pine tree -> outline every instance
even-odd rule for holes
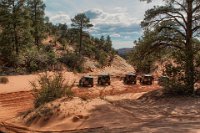
[[[100,43],[99,47],[100,49],[104,49],[105,45],[105,40],[104,36],[101,36],[100,39]]]
[[[31,29],[30,24],[28,11],[26,7],[26,1],[22,0],[1,0],[0,3],[0,23],[2,32],[1,37],[0,43],[1,47],[1,51],[4,57],[5,56],[9,56],[13,54],[13,51],[15,51],[15,54],[19,54],[20,50],[21,50],[30,44],[31,46],[32,38],[30,34]]]
[[[80,36],[79,40],[80,38],[79,45],[79,55],[81,55],[82,45],[82,39],[83,33],[83,29],[87,29],[93,26],[94,25],[90,24],[90,20],[85,14],[81,13],[79,14],[77,14],[72,20],[72,27],[73,27],[79,30],[79,38]]]
[[[28,0],[28,5],[30,12],[32,23],[33,30],[32,34],[34,38],[35,42],[34,41],[35,45],[39,46],[39,45],[44,37],[45,27],[44,20],[45,22],[45,14],[44,9],[45,11],[45,5],[42,0]]]
[[[193,40],[195,39],[199,40],[198,35],[199,37],[200,29],[200,1],[198,0],[166,0],[164,6],[156,6],[146,11],[144,21],[143,20],[142,25],[145,29],[154,30],[156,26],[157,27],[160,27],[159,33],[157,35],[161,34],[166,35],[166,41],[158,42],[160,41],[155,41],[153,44],[158,47],[160,45],[172,47],[176,49],[178,49],[183,52],[185,57],[181,60],[184,61],[185,81],[185,85],[187,86],[189,94],[190,93],[192,93],[194,89],[195,77],[195,67],[194,60],[195,54],[194,56],[195,50]],[[171,30],[170,34],[166,34],[167,29],[168,31]],[[149,2],[153,0],[140,0]]]
[[[105,44],[106,46],[105,51],[109,52],[110,50],[111,52],[112,46],[112,42],[110,36],[108,35],[106,39],[106,43]]]
[[[67,40],[68,32],[68,28],[67,24],[59,24],[58,26],[59,30],[59,34],[58,41],[62,44],[64,49],[66,49]]]

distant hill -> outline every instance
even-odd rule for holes
[[[134,48],[120,48],[122,49],[118,49],[116,50],[120,56],[126,55],[127,53],[132,52],[130,51]]]

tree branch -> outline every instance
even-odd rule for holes
[[[183,50],[183,48],[181,46],[177,45],[176,45],[173,43],[171,43],[163,41],[157,41],[159,42],[154,42],[153,46],[157,47],[161,46],[170,47],[179,48],[177,49]]]
[[[163,48],[169,47],[173,47],[183,50],[183,48],[177,45],[169,44],[171,43],[157,41],[157,42],[152,43],[152,45],[149,50],[143,53],[144,57],[147,55],[152,54],[150,53],[157,51],[155,50],[159,50]]]
[[[163,26],[161,30],[164,29],[168,29],[173,30],[179,34],[183,37],[186,38],[186,35],[180,31],[174,28],[166,26],[164,26],[164,28]]]
[[[200,5],[198,5],[193,9],[192,13],[195,13],[199,8],[200,10]]]
[[[184,5],[175,0],[174,3],[178,5],[187,13],[188,12]]]
[[[171,11],[171,13],[174,13],[179,15],[181,16],[177,16],[182,19],[186,26],[187,22],[184,16],[182,16],[184,15],[179,12],[175,11]]]
[[[200,26],[197,26],[191,30],[194,32],[195,32],[200,29]]]
[[[174,19],[186,32],[186,29],[185,25],[180,22],[177,18],[177,16],[175,16],[169,13],[166,13],[166,14]]]

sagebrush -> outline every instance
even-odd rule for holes
[[[44,104],[55,100],[62,97],[66,96],[70,97],[73,96],[73,93],[71,89],[73,86],[74,85],[69,86],[69,85],[64,83],[64,78],[62,73],[56,73],[53,75],[49,75],[46,73],[44,74],[39,76],[39,78],[37,82],[32,82],[31,85],[32,85],[34,98],[35,98],[34,103],[35,108],[36,108]]]
[[[5,84],[7,84],[9,81],[7,77],[0,77],[0,83]]]
[[[84,61],[82,57],[81,57],[75,53],[67,53],[69,54],[64,54],[63,57],[60,58],[60,62],[65,64],[71,71],[75,71],[82,72],[83,70],[83,61]]]

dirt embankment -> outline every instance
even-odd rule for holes
[[[143,96],[137,100],[135,100],[143,94],[135,94],[131,93],[127,94],[112,96],[106,96],[102,98],[97,98],[88,100],[84,100],[80,98],[71,98],[73,99],[64,98],[57,100],[42,107],[36,110],[31,112],[23,118],[24,122],[20,124],[15,124],[3,123],[11,130],[16,130],[24,132],[43,132],[47,131],[52,132],[70,132],[74,133],[87,132],[95,133],[104,132],[102,133],[112,132],[117,133],[126,132],[149,133],[149,132],[156,133],[174,133],[178,132],[183,133],[196,133],[200,132],[200,126],[199,128],[200,120],[200,99],[196,97],[159,97],[157,93],[151,92],[153,94]],[[1,129],[5,131],[6,129],[2,127]],[[18,119],[14,122],[16,122],[20,119]]]
[[[96,75],[95,74],[107,73],[113,75],[119,75],[124,74],[128,72],[135,72],[135,69],[129,64],[128,64],[126,60],[125,60],[121,57],[117,55],[115,55],[111,63],[109,63],[111,64],[102,68],[98,68],[98,63],[96,61],[88,60],[90,59],[86,60],[85,67],[85,69],[90,71],[90,74]]]

